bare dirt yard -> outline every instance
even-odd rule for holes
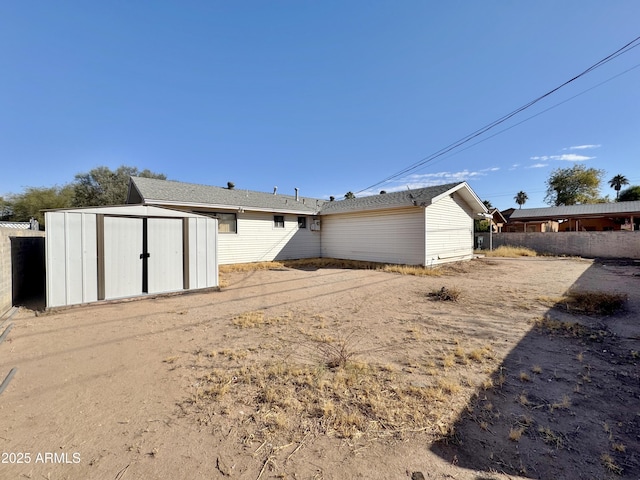
[[[14,366],[18,370],[0,397],[0,479],[358,479],[442,479],[479,480],[517,478],[562,479],[640,479],[640,266],[636,263],[536,257],[478,259],[449,268],[440,276],[415,276],[371,270],[289,267],[223,274],[223,290],[80,307],[40,315],[22,309],[8,321],[15,324],[0,347],[0,382]],[[610,315],[588,314],[565,294],[571,290],[628,295],[623,310]]]

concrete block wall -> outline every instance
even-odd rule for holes
[[[527,247],[541,253],[547,253],[557,255],[579,256],[587,258],[621,258],[640,259],[640,231],[578,232],[521,233],[509,232],[493,234],[493,249],[503,245]]]
[[[11,237],[45,237],[45,232],[30,230],[22,230],[7,228],[0,228],[0,316],[12,307],[13,299],[13,283],[12,270],[12,254]]]

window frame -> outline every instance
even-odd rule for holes
[[[276,229],[285,228],[285,219],[284,215],[274,215],[273,218],[273,228]]]
[[[236,212],[222,212],[198,211],[194,210],[193,213],[206,216],[212,217],[218,219],[218,234],[230,235],[238,233],[238,220]],[[220,228],[222,225],[229,224],[222,221],[224,216],[233,216],[233,222],[232,226],[234,227],[234,231],[221,231]]]
[[[307,221],[307,217],[305,216],[298,216],[298,229],[307,229],[308,222]]]

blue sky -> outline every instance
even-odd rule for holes
[[[639,36],[640,3],[634,0],[440,1],[112,1],[105,2],[8,0],[0,4],[0,195],[21,192],[25,187],[61,185],[72,181],[75,174],[103,165],[114,169],[123,164],[166,174],[172,180],[223,186],[232,180],[237,188],[292,193],[297,186],[303,196],[340,198],[348,191],[369,193],[466,180],[480,197],[503,209],[516,206],[512,198],[520,189],[528,193],[527,207],[544,206],[545,181],[553,169],[569,167],[577,162],[606,171],[605,181],[618,173],[640,185],[640,48],[636,48],[579,79],[481,137],[389,183],[368,188],[383,179],[419,161],[549,91]],[[616,196],[604,181],[602,193]]]

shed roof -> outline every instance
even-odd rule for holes
[[[143,205],[116,205],[114,206],[106,206],[84,207],[70,208],[52,209],[44,210],[45,212],[80,213],[109,215],[139,217],[162,217],[185,218],[198,218],[204,216],[196,213],[186,212],[182,210],[167,207]]]
[[[253,191],[241,189],[231,189],[219,187],[140,177],[131,177],[127,199],[127,203],[137,203],[180,206],[215,208],[227,209],[232,208],[236,209],[245,208],[249,210],[279,212],[313,214],[317,213],[324,200],[299,197],[298,202],[294,196]]]
[[[586,204],[542,208],[520,209],[516,210],[509,216],[509,221],[522,221],[546,219],[556,220],[556,219],[605,216],[610,217],[636,215],[640,215],[640,201],[632,201],[628,202],[614,202],[608,203]]]
[[[427,206],[452,193],[458,192],[471,207],[475,213],[483,213],[487,211],[483,204],[465,181],[410,190],[406,190],[332,202],[326,203],[322,206],[321,214],[325,215],[351,212],[400,208],[410,206]]]

